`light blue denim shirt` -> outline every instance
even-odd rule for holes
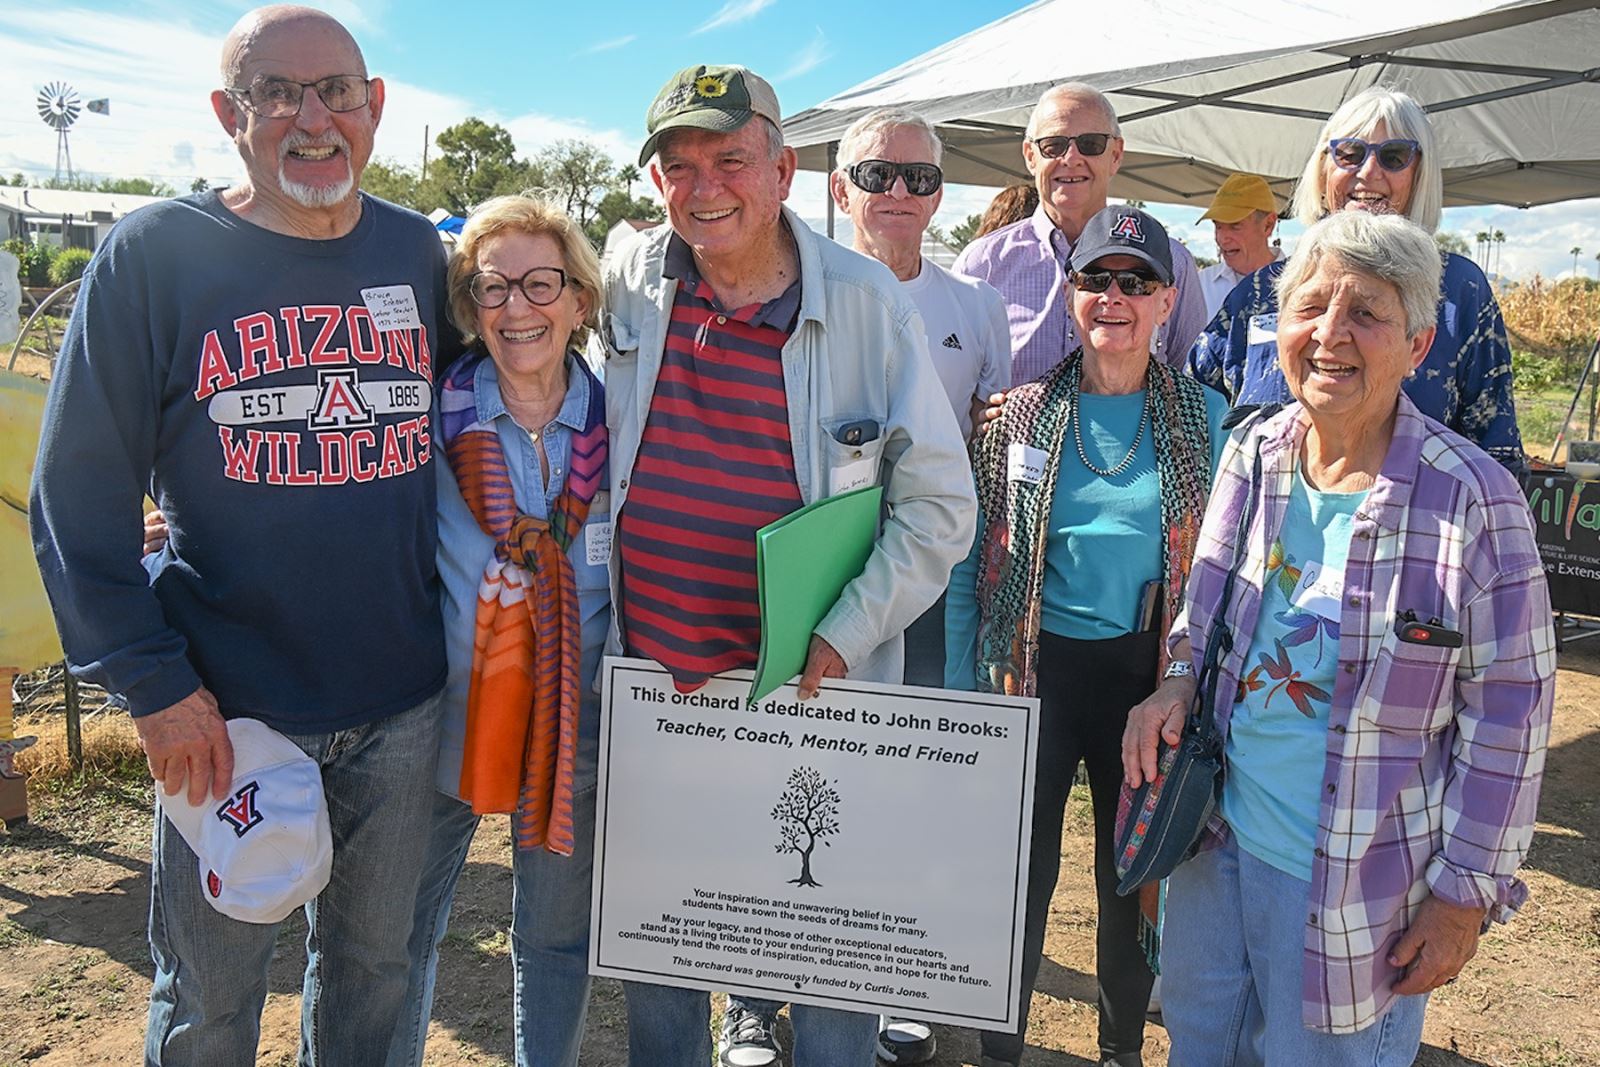
[[[441,449],[434,467],[438,474],[438,569],[441,582],[448,673],[444,691],[437,787],[458,799],[478,592],[484,570],[494,551],[494,540],[483,532],[461,496],[454,475]],[[474,373],[475,402],[482,421],[494,421],[509,469],[517,508],[527,515],[547,519],[565,483],[573,434],[581,431],[589,400],[589,380],[571,363],[576,357],[568,355],[568,395],[554,420],[540,431],[550,465],[550,480],[545,484],[536,447],[504,406],[494,361],[485,358]],[[573,788],[578,791],[595,786],[598,743],[598,697],[593,685],[610,621],[608,576],[610,505],[607,490],[596,494],[585,524],[568,552],[575,574],[582,624],[580,734]],[[588,550],[593,532],[606,551],[591,563]]]

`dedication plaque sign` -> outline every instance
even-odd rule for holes
[[[815,699],[799,702],[792,683],[748,707],[749,672],[729,672],[690,694],[677,693],[667,672],[652,662],[609,657],[605,662],[590,968],[596,975],[714,990],[991,1029],[1015,1027],[1038,711],[1037,700],[829,679]]]

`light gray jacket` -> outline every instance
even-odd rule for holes
[[[965,557],[973,538],[976,509],[970,466],[960,431],[929,356],[922,317],[887,267],[815,234],[795,213],[783,208],[801,260],[801,304],[796,325],[782,355],[792,449],[800,495],[806,504],[857,484],[883,484],[889,513],[863,574],[848,585],[816,631],[843,657],[852,678],[899,683],[903,670],[902,631],[940,597],[955,563]],[[606,268],[603,339],[613,514],[623,523],[630,479],[656,384],[677,282],[662,275],[670,227],[660,226],[621,250]],[[881,428],[877,440],[853,447],[837,442],[832,431],[860,418],[873,420]],[[614,610],[607,654],[621,655],[622,610]],[[611,556],[612,603],[620,605],[620,549]]]

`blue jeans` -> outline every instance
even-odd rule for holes
[[[705,1067],[712,1062],[709,992],[636,982],[624,982],[629,1026],[629,1067]],[[795,1040],[792,1067],[874,1067],[878,1016],[793,1003],[790,1014]],[[746,998],[745,1005],[770,1017],[781,1007],[780,1003]]]
[[[511,935],[514,984],[515,1061],[518,1067],[575,1067],[584,1031],[590,986],[588,955],[596,790],[593,785],[574,794],[574,854],[566,858],[541,849],[514,849]],[[453,895],[479,820],[470,806],[444,793],[434,791],[431,840],[418,894],[411,938],[411,983],[407,993],[406,1013],[390,1047],[388,1067],[413,1067],[421,1063],[432,1005],[439,945],[445,935]]]
[[[410,969],[406,941],[427,839],[415,830],[429,818],[437,746],[438,697],[407,711],[354,729],[290,738],[320,765],[334,845],[329,886],[305,908],[309,926],[299,1062],[310,1067],[353,1067],[379,1063],[401,1016]],[[149,933],[155,970],[145,1044],[146,1064],[167,1067],[247,1067],[255,1062],[260,1020],[278,924],[248,924],[222,915],[205,902],[195,856],[158,808],[155,820]]]
[[[1410,1067],[1419,1051],[1427,995],[1398,997],[1376,1022],[1355,1034],[1330,1034],[1305,1028],[1302,1022],[1302,977],[1305,925],[1310,893],[1309,883],[1266,864],[1230,841],[1225,846],[1206,851],[1180,866],[1170,877],[1161,952],[1163,1018],[1172,1044],[1171,1063],[1176,1067],[1226,1067],[1273,1064],[1314,1064],[1320,1067]]]

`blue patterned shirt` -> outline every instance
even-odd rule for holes
[[[1526,469],[1513,401],[1511,353],[1500,309],[1487,279],[1470,259],[1446,252],[1435,340],[1419,369],[1402,384],[1405,393],[1421,411],[1461,434],[1516,474]],[[1263,268],[1237,285],[1191,350],[1187,367],[1192,375],[1227,394],[1234,404],[1288,403],[1293,400],[1278,363],[1276,324],[1278,309],[1276,281],[1286,265],[1278,261]]]

